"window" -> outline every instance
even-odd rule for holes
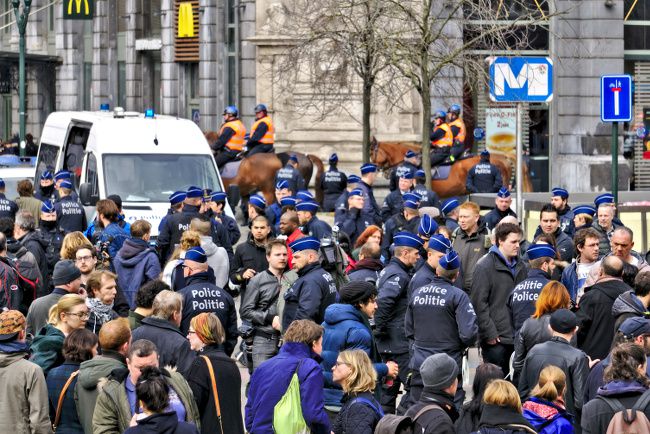
[[[92,62],[84,62],[83,81],[83,98],[84,110],[91,110],[92,78]]]
[[[98,197],[99,195],[98,177],[97,168],[97,162],[96,158],[93,153],[87,154],[87,158],[85,182],[90,184],[92,188],[91,191],[91,197]]]
[[[189,75],[190,99],[194,99],[199,98],[199,63],[189,63]]]
[[[14,18],[13,6],[12,5],[11,0],[3,0],[3,7],[0,13],[2,17],[1,23],[4,28],[4,34],[10,34],[12,30],[12,25],[10,25]]]
[[[118,61],[118,93],[117,104],[119,107],[126,108],[126,65],[124,61]]]
[[[143,11],[144,19],[144,36],[147,38],[161,38],[161,0],[147,0]]]
[[[627,19],[624,23],[624,50],[650,50],[650,3],[642,1],[624,0],[624,15]]]
[[[237,105],[239,95],[238,88],[238,17],[237,0],[228,0],[227,23],[227,40],[228,58],[227,63],[228,71],[227,92],[228,100],[226,105]]]
[[[37,161],[35,179],[40,179],[41,174],[47,170],[54,172],[55,171],[59,148],[59,147],[49,144],[41,142]]]

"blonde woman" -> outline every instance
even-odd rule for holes
[[[73,330],[84,328],[89,317],[89,310],[85,302],[84,298],[76,294],[68,294],[61,297],[55,305],[50,308],[48,324],[42,328],[38,335],[33,340],[31,347],[32,352],[31,361],[40,366],[46,376],[49,370],[60,365],[65,361],[62,352],[64,340]]]
[[[66,259],[74,261],[76,260],[76,252],[81,248],[85,248],[94,251],[94,248],[91,242],[86,238],[82,232],[76,231],[69,233],[64,237],[60,253],[61,259]]]
[[[185,286],[183,274],[181,267],[185,252],[193,247],[197,247],[201,245],[201,234],[195,231],[189,230],[184,232],[181,237],[180,243],[174,250],[163,270],[162,275],[162,280],[170,286],[175,291],[182,289]]]
[[[494,380],[487,387],[484,394],[484,403],[483,412],[479,424],[479,430],[475,433],[482,434],[502,434],[507,431],[510,434],[535,434],[537,433],[531,424],[522,416],[522,406],[517,390],[510,382],[503,380]]]
[[[524,403],[523,408],[524,408],[523,415],[541,434],[574,434],[574,429],[572,423],[572,416],[566,412],[564,401],[564,395],[566,388],[566,376],[561,369],[553,365],[549,365],[542,370],[540,374],[538,383],[531,393],[529,400]]]
[[[376,372],[372,363],[365,351],[361,350],[350,350],[339,353],[336,362],[332,368],[333,376],[333,381],[341,386],[344,392],[343,405],[332,427],[334,434],[352,433],[359,434],[372,434],[383,413],[381,406],[374,398],[373,393],[377,380]]]

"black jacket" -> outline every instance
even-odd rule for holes
[[[549,274],[539,269],[529,269],[527,278],[515,286],[508,299],[507,304],[511,314],[513,326],[516,334],[520,330],[523,324],[535,311],[535,304],[543,287],[548,283],[550,278]]]
[[[503,185],[502,175],[499,169],[494,165],[490,163],[489,158],[486,162],[482,159],[479,163],[472,167],[468,173],[466,181],[466,188],[471,193],[496,193]]]
[[[612,314],[612,307],[618,296],[632,288],[619,279],[611,278],[598,281],[581,298],[577,315],[579,325],[578,336],[578,346],[593,359],[603,359],[609,353],[614,335],[615,318]]]
[[[324,194],[324,200],[323,209],[325,212],[329,212],[333,211],[337,200],[346,189],[347,183],[347,177],[344,173],[340,171],[334,166],[331,165],[328,171],[321,175],[319,182]]]
[[[194,424],[186,422],[178,421],[176,413],[173,411],[166,412],[157,414],[153,414],[143,419],[139,420],[137,425],[124,431],[125,434],[198,434],[198,430]]]
[[[553,234],[554,238],[555,237],[557,249],[562,261],[571,262],[575,257],[575,253],[573,239],[558,227]],[[542,229],[539,225],[534,235],[534,239],[535,238],[543,233]]]
[[[382,240],[382,254],[385,260],[388,260],[392,254],[391,244],[392,245],[394,239],[394,235],[401,231],[407,231],[417,235],[417,232],[420,221],[420,217],[418,216],[411,218],[413,219],[407,221],[403,214],[404,213],[398,213],[387,220],[384,225],[384,236]]]
[[[282,329],[286,330],[293,320],[309,319],[319,324],[323,322],[325,310],[329,305],[335,302],[337,294],[337,289],[334,280],[330,274],[321,267],[319,262],[309,264],[297,271],[299,277],[287,290],[284,295],[285,305],[282,321]]]
[[[377,284],[378,292],[377,303],[378,307],[375,313],[375,335],[379,353],[406,354],[409,350],[405,335],[404,324],[408,302],[407,289],[411,276],[412,268],[408,267],[397,258],[393,258],[381,273]]]
[[[628,318],[637,317],[641,317],[650,318],[650,313],[640,300],[635,294],[633,290],[631,290],[619,295],[612,306],[612,316],[614,316],[615,320],[614,330],[617,331],[619,326]]]
[[[241,390],[241,376],[235,361],[226,355],[219,346],[208,345],[199,353],[209,358],[213,368],[219,396],[224,434],[243,434],[244,429],[241,411],[241,394],[232,392]],[[214,396],[209,373],[206,362],[202,357],[198,357],[193,361],[188,374],[188,383],[193,393],[201,418],[201,433],[206,434],[222,434],[216,413]]]
[[[152,317],[148,317],[142,320],[142,325],[132,332],[132,341],[134,342],[139,339],[147,339],[153,342],[158,349],[159,359],[159,366],[167,366],[176,367],[181,374],[186,378],[190,367],[196,357],[196,353],[191,350],[189,342],[176,326],[169,321],[163,319]]]
[[[365,230],[368,226],[373,225],[381,226],[381,221],[376,220],[373,215],[356,208],[352,208],[344,212],[339,218],[335,220],[335,224],[339,226],[340,230],[349,236],[351,245],[355,244],[357,239]]]
[[[67,233],[78,231],[84,231],[87,226],[87,222],[84,208],[71,196],[65,196],[60,201],[56,202],[54,206],[56,211],[58,225]]]
[[[389,190],[392,192],[398,188],[398,183],[399,177],[406,173],[410,173],[415,176],[415,172],[421,167],[419,167],[412,163],[407,161],[403,161],[395,169],[391,171],[389,182]]]
[[[419,401],[407,410],[406,415],[412,418],[423,408],[432,404],[439,404],[443,411],[435,408],[428,410],[419,417],[416,421],[416,428],[415,432],[426,434],[455,434],[454,422],[458,418],[458,414],[454,405],[453,397],[441,391],[431,389],[425,386],[423,390]]]
[[[65,235],[65,231],[55,224],[51,227],[45,225],[45,222],[41,220],[39,228],[37,231],[38,235],[43,239],[43,243],[46,245],[45,252],[46,259],[48,266],[48,276],[43,275],[44,281],[47,289],[54,289],[51,285],[51,278],[55,264],[60,260],[60,252]]]
[[[495,228],[498,223],[506,216],[512,216],[517,217],[516,213],[509,207],[505,212],[500,211],[498,208],[494,208],[486,214],[483,217],[487,229],[491,230]]]
[[[585,404],[583,409],[581,426],[583,434],[598,434],[605,433],[610,422],[614,416],[614,412],[608,404],[601,399],[594,399]],[[615,381],[608,383],[598,390],[598,396],[614,399],[618,400],[626,409],[632,408],[637,401],[648,388],[634,381],[627,381]],[[643,412],[650,420],[650,404],[644,408]]]
[[[35,231],[30,231],[19,240],[22,245],[33,254],[37,262],[41,275],[45,278],[49,272],[49,268],[46,254],[46,250],[48,246],[47,242]]]
[[[551,331],[549,330],[550,314],[546,314],[538,318],[528,318],[524,323],[516,337],[514,345],[514,355],[513,366],[516,378],[523,367],[527,354],[533,347],[539,343],[545,342],[551,339],[552,335]]]
[[[499,337],[502,343],[512,345],[514,341],[513,329],[509,311],[506,304],[512,290],[518,283],[525,279],[527,274],[526,265],[520,260],[516,260],[512,271],[495,245],[484,257],[479,260],[474,268],[470,295],[479,322],[479,335],[482,342]]]
[[[235,252],[231,267],[230,280],[234,283],[240,285],[242,294],[245,291],[247,282],[242,275],[248,269],[252,269],[259,273],[268,268],[268,262],[266,258],[265,246],[256,244],[251,234],[249,234],[247,241],[238,245]]]
[[[329,224],[324,221],[320,220],[317,216],[313,216],[305,225],[301,227],[302,232],[306,235],[314,237],[319,240],[328,237],[328,238],[332,236],[332,230]]]
[[[403,193],[397,189],[390,192],[385,198],[381,208],[381,220],[385,222],[391,217],[401,212],[403,208],[404,202],[403,197]]]
[[[378,280],[380,271],[384,268],[384,264],[378,259],[361,259],[353,267],[353,268],[348,274],[350,281],[366,281],[375,284]]]
[[[486,434],[516,434],[514,433],[536,434],[536,432],[530,423],[524,418],[522,414],[518,412],[514,409],[509,407],[502,407],[485,403],[479,424],[479,430],[475,433]]]
[[[521,374],[518,388],[521,398],[525,399],[537,384],[539,379],[539,375],[543,368],[549,365],[554,365],[560,368],[566,375],[566,389],[565,396],[566,408],[569,413],[577,415],[583,404],[584,388],[589,372],[587,354],[571,346],[568,341],[558,336],[554,336],[548,341],[534,346],[527,355]]]
[[[378,411],[382,407],[375,399],[372,393],[367,392],[351,396],[346,394],[343,399],[343,405],[335,421],[332,426],[332,431],[336,434],[373,434],[376,426],[380,419],[380,415]],[[370,401],[374,405],[374,409],[370,404],[356,400],[360,398]]]

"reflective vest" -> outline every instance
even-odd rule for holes
[[[464,123],[462,119],[458,118],[452,122],[448,124],[451,127],[455,126],[455,127],[459,128],[459,132],[455,138],[456,139],[463,144],[464,144],[466,136],[466,128]]]
[[[269,116],[266,116],[256,121],[253,125],[250,133],[250,137],[254,137],[253,136],[256,130],[260,123],[265,123],[267,126],[267,130],[263,137],[258,142],[262,144],[274,145],[274,126]]]
[[[243,150],[246,131],[244,124],[238,119],[228,122],[223,125],[220,131],[220,135],[224,133],[225,128],[230,127],[235,133],[225,145],[229,150],[238,152]]]
[[[435,129],[441,129],[446,133],[443,137],[435,141],[431,141],[431,145],[437,147],[449,147],[453,145],[453,135],[450,127],[447,123],[442,123]]]

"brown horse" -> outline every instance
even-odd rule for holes
[[[452,166],[448,178],[443,180],[432,180],[431,187],[441,198],[445,198],[468,194],[466,187],[466,181],[469,170],[480,161],[480,156],[473,156],[456,161]],[[371,161],[387,174],[390,169],[398,165],[403,161],[405,153],[409,150],[421,152],[421,144],[414,142],[379,142],[373,137],[370,150]],[[514,167],[514,161],[505,155],[492,153],[491,162],[500,170],[504,182],[508,182],[511,178],[512,171]],[[523,166],[523,191],[532,191],[532,183],[529,176],[527,166]]]
[[[298,159],[298,169],[305,180],[307,187],[312,177],[314,165],[317,169],[315,185],[316,199],[321,204],[323,199],[323,192],[319,180],[324,171],[324,166],[322,162],[317,156],[309,154],[306,155],[298,152],[284,152],[279,154],[271,153],[258,153],[243,159],[235,177],[226,178],[222,177],[225,189],[228,189],[230,185],[238,185],[241,197],[247,197],[255,191],[261,191],[269,204],[275,202],[275,178],[278,170],[286,164],[291,154],[295,154]],[[210,144],[218,138],[217,132],[209,132],[204,135]]]

